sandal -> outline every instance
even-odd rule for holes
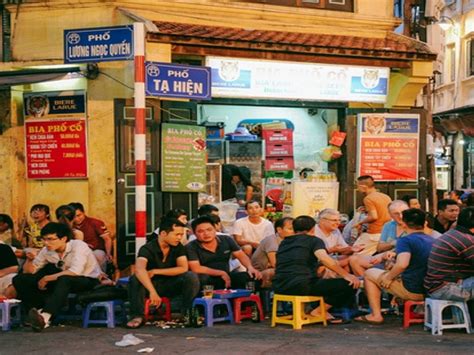
[[[382,325],[384,322],[384,320],[379,321],[375,321],[368,319],[366,315],[361,316],[353,319],[355,320],[353,321],[364,323],[375,325]]]
[[[335,316],[332,318],[327,319],[327,321],[329,324],[338,325],[351,323],[351,321],[350,319],[346,319],[342,317],[337,317]]]
[[[141,317],[136,317],[127,322],[126,327],[126,328],[131,329],[136,329],[141,327],[144,323],[144,319]]]

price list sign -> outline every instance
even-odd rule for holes
[[[44,119],[38,120],[36,119],[26,120],[25,124],[25,128],[27,164],[27,178],[32,179],[60,179],[87,178],[87,142],[86,121],[84,117],[79,119]]]
[[[375,114],[362,114],[358,116],[358,175],[369,175],[378,181],[397,181],[416,182],[418,178],[419,152],[419,115],[415,114],[392,114],[379,113]]]

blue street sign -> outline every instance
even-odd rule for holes
[[[64,63],[78,63],[125,60],[132,60],[134,55],[133,36],[133,25],[127,25],[125,26],[64,30]]]
[[[154,96],[180,98],[207,100],[211,99],[211,69],[208,67],[203,67],[175,64],[169,64],[153,62],[146,62],[146,96]]]

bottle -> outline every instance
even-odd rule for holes
[[[283,202],[283,216],[286,217],[292,217],[293,205],[291,193],[291,183],[287,182],[285,189],[285,196]]]

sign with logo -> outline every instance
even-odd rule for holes
[[[64,31],[64,63],[81,63],[109,61],[132,60],[134,55],[133,32],[133,25],[126,26],[106,27],[101,28],[73,29]]]
[[[320,101],[349,101],[381,103],[385,103],[388,91],[390,69],[388,68],[341,65],[317,64],[257,60],[238,59],[219,57],[206,57],[206,65],[212,69],[212,91],[214,97],[251,98],[261,98]]]
[[[362,114],[358,115],[358,175],[370,175],[377,181],[409,181],[414,182],[418,181],[419,143],[419,114],[398,114],[374,113],[372,114]]]
[[[175,64],[169,64],[153,62],[146,62],[146,95],[151,96],[207,100],[211,99],[211,73],[210,68]]]
[[[196,192],[205,191],[206,183],[206,132],[205,127],[186,125],[162,123],[162,129],[161,152],[162,159],[161,166],[161,183],[162,191],[177,192]]]
[[[26,93],[23,95],[24,113],[25,118],[37,118],[61,116],[61,118],[79,116],[84,118],[86,111],[85,91],[75,91],[73,92],[46,92]]]
[[[87,178],[87,143],[86,118],[74,119],[43,119],[29,119],[25,121],[26,153],[27,179],[54,179]]]

